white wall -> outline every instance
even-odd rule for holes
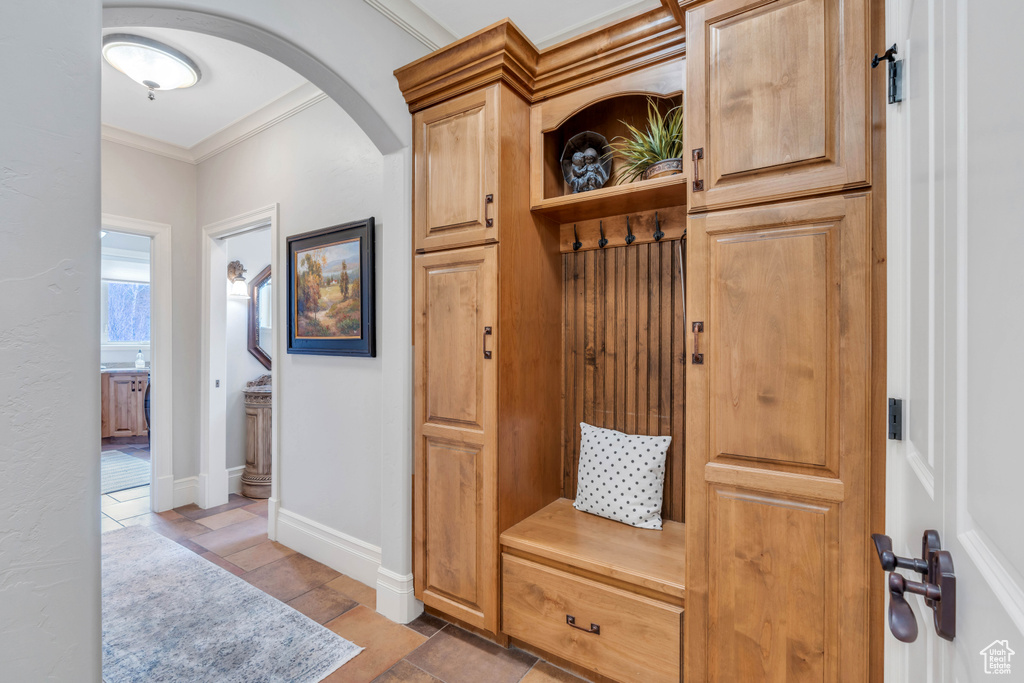
[[[280,384],[273,389],[279,398],[280,456],[277,464],[282,508],[377,547],[381,545],[381,359],[278,354]],[[370,216],[381,217],[385,201],[383,189],[383,157],[350,117],[332,101],[326,100],[198,165],[198,225],[208,225],[276,202],[280,204],[281,262],[286,263],[285,237]],[[276,312],[285,310],[287,289],[283,284],[275,287]],[[377,261],[378,290],[381,283],[380,232],[387,228],[379,223]],[[286,326],[277,325],[279,348],[286,348]],[[408,268],[408,252],[402,260]]]
[[[102,141],[102,211],[108,214],[171,225],[172,260],[173,382],[173,475],[178,479],[198,474],[198,456],[199,442],[198,417],[200,330],[199,307],[199,242],[196,225],[196,169],[194,165],[160,156],[109,141]]]
[[[226,453],[226,465],[229,469],[245,465],[246,425],[243,388],[247,382],[270,372],[248,350],[248,322],[249,300],[228,297],[227,304],[226,344],[227,358],[226,395],[227,400]],[[245,274],[248,284],[261,271],[270,264],[272,247],[269,228],[264,228],[225,239],[228,262],[239,259],[247,270]]]
[[[100,681],[99,472],[96,445],[100,440],[99,385],[99,266],[100,262],[99,113],[99,61],[97,55],[101,18],[99,0],[38,0],[0,3],[0,197],[0,470],[0,677],[7,681]]]

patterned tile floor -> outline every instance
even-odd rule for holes
[[[126,526],[145,525],[229,571],[360,646],[367,649],[323,680],[329,683],[391,683],[399,681],[423,683],[577,683],[583,680],[517,649],[505,649],[442,620],[425,614],[406,626],[391,621],[376,612],[376,590],[267,538],[266,531],[267,501],[257,501],[232,494],[227,504],[206,510],[190,505],[161,513],[150,513],[149,486],[101,496],[102,531]]]

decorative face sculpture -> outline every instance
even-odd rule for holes
[[[581,152],[575,152],[572,157],[572,163],[575,171],[582,171],[584,164],[584,154]]]
[[[597,152],[592,148],[587,148],[584,153],[584,161],[587,166],[591,166],[597,163]]]

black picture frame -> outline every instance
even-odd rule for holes
[[[292,236],[287,238],[288,341],[287,354],[376,357],[375,282],[375,222],[373,217],[364,219]],[[323,264],[320,268],[333,266],[333,262],[326,260],[333,249],[340,251],[348,244],[358,239],[359,329],[359,336],[345,334],[331,335],[329,331],[344,332],[339,329],[323,331],[323,337],[309,332],[323,330],[323,325],[340,325],[335,317],[320,319],[321,314],[329,316],[335,305],[328,309],[320,309],[321,302],[329,298],[325,296],[317,297],[320,287],[329,288],[332,296],[338,297],[332,288],[342,288],[341,280],[334,282],[333,277],[337,274],[332,270],[327,274],[320,273],[316,291],[306,282],[300,284],[298,278],[314,271],[307,260],[301,267],[298,259],[316,255]],[[312,323],[306,308],[311,299],[316,301]],[[351,290],[346,261],[345,280],[348,284],[347,291]]]

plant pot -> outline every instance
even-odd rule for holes
[[[679,158],[670,158],[658,162],[652,165],[643,171],[641,178],[644,180],[683,173],[683,161]]]

